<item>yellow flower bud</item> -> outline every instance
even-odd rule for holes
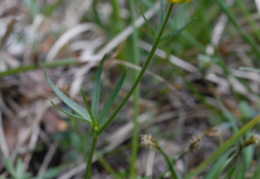
[[[181,4],[189,2],[191,0],[166,0],[171,3],[176,3]]]

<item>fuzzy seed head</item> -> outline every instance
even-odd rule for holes
[[[204,132],[204,135],[210,137],[216,137],[221,135],[221,130],[219,128],[215,127],[214,127],[210,129],[209,129]]]
[[[257,146],[260,142],[260,135],[256,134],[251,134],[249,138],[250,139],[247,139],[244,143],[245,146],[247,146],[251,144],[256,144]]]
[[[156,147],[158,146],[157,141],[150,135],[141,135],[141,143],[144,145]]]
[[[190,141],[189,151],[191,151],[195,150],[195,149],[200,147],[202,144],[202,137],[203,137],[201,134],[200,136],[196,136],[192,137],[192,139]]]

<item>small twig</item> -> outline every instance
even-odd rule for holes
[[[144,174],[148,177],[152,178],[153,170],[153,166],[155,158],[155,151],[153,150],[149,150],[147,162],[146,167],[146,174]]]
[[[35,126],[35,127],[31,135],[31,136],[28,148],[29,151],[34,149],[37,143],[39,136],[39,126]],[[24,171],[27,171],[29,164],[32,158],[32,152],[31,154],[30,152],[26,154],[24,161]]]
[[[86,167],[86,165],[84,161],[83,163],[82,163],[79,165],[73,168],[59,177],[58,179],[69,179],[73,177],[75,175],[79,173],[84,171]]]

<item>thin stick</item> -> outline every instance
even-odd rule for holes
[[[9,157],[9,153],[7,145],[5,138],[4,129],[3,131],[2,117],[2,113],[0,110],[0,146],[3,154],[5,158],[8,158]]]
[[[50,162],[52,158],[55,153],[56,150],[58,146],[58,142],[54,142],[49,149],[47,154],[46,155],[42,164],[37,175],[37,178],[41,179],[43,176],[43,175],[47,169]]]

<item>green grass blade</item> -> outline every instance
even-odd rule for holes
[[[191,25],[192,21],[193,23],[195,19],[196,21],[197,17],[196,17],[187,24],[181,28],[174,32],[167,35],[163,37],[162,38],[160,41],[160,42],[171,39],[180,33],[184,30],[190,25]]]
[[[141,5],[140,3],[139,5],[139,9],[141,13],[141,16],[142,14],[144,21],[145,19],[145,23],[148,28],[148,29],[155,40],[156,36],[156,35],[148,21],[145,16],[142,10]]]
[[[247,67],[241,67],[238,69],[252,72],[255,72],[260,73],[260,69],[258,69]]]
[[[81,117],[81,116],[73,114],[60,108],[51,101],[51,103],[56,109],[70,117],[84,121],[84,122],[88,122],[89,124],[89,121],[84,119],[84,118]]]
[[[165,0],[160,0],[159,13],[159,18],[158,25],[157,34],[159,32],[162,26],[164,18],[165,12]]]
[[[189,179],[198,174],[204,169],[209,166],[212,162],[219,158],[222,154],[239,140],[244,135],[252,128],[258,124],[260,120],[260,114],[257,116],[249,122],[242,128],[237,132],[228,140],[216,151],[207,159],[203,161],[200,165],[191,171],[185,178],[185,179]]]
[[[224,115],[230,123],[232,127],[233,131],[233,132],[237,132],[239,129],[239,128],[236,121],[237,121],[236,117],[230,113],[224,105],[220,100],[220,99],[217,98],[218,103],[220,107],[220,108]]]
[[[72,100],[69,98],[54,85],[47,75],[45,69],[44,72],[45,78],[48,83],[52,89],[61,100],[77,113],[81,116],[87,121],[91,123],[90,118],[90,117],[84,109]]]
[[[216,162],[207,173],[204,179],[215,179],[217,174],[223,170],[223,163],[224,165],[227,161],[231,161],[230,160],[228,157],[232,151],[231,149],[229,152],[227,152],[216,161]],[[226,166],[229,162],[225,165]]]
[[[138,84],[133,93],[134,94],[133,103],[133,111],[134,115],[133,116],[133,125],[131,151],[131,156],[129,174],[129,178],[131,179],[135,179],[136,177],[136,164],[137,160],[138,142],[138,130],[139,128],[138,123],[138,119],[137,117],[139,113],[139,95],[140,91],[139,86]],[[132,29],[133,27],[133,32],[131,36],[131,56],[133,64],[139,66],[140,60],[140,53],[138,45],[139,34],[138,29],[135,24],[136,16],[135,4],[136,0],[129,0],[130,11],[131,23]],[[137,78],[139,73],[135,70],[132,76],[132,78],[133,82]]]
[[[105,103],[104,106],[101,111],[98,118],[98,123],[100,123],[104,118],[108,112],[117,95],[124,81],[126,75],[126,71],[125,71],[120,79],[117,84],[115,88]]]
[[[5,70],[7,71],[0,72],[0,77],[2,77],[6,75],[11,75],[16,74],[33,70],[39,69],[40,67],[45,68],[52,68],[60,66],[65,66],[74,65],[78,63],[76,60],[77,59],[69,58],[64,58],[60,59],[55,59],[55,61],[49,62],[43,62],[38,65],[33,65],[31,64],[18,67],[9,69]]]
[[[98,110],[99,101],[100,91],[101,76],[102,72],[103,65],[106,58],[106,55],[104,55],[100,63],[97,71],[95,83],[92,95],[92,99],[91,108],[93,115],[95,119],[97,118]]]
[[[93,124],[95,127],[95,119],[92,112],[90,107],[86,99],[86,97],[83,90],[81,88],[81,94],[86,108],[89,114]]]
[[[116,0],[111,0],[113,10],[112,12],[112,16],[114,20],[113,21],[113,28],[115,28],[116,32],[119,32],[123,27],[123,25],[121,17],[120,5],[120,1]]]
[[[224,168],[225,170],[234,158],[236,155],[235,154],[230,157],[225,161],[223,161],[223,162],[216,174],[215,173],[214,179],[218,179],[221,178],[221,175],[224,170]]]
[[[180,179],[180,177],[176,169],[175,168],[175,167],[169,158],[166,154],[162,149],[161,147],[157,147],[158,152],[162,155],[163,155],[164,158],[167,165],[168,165],[171,175],[172,179]]]

